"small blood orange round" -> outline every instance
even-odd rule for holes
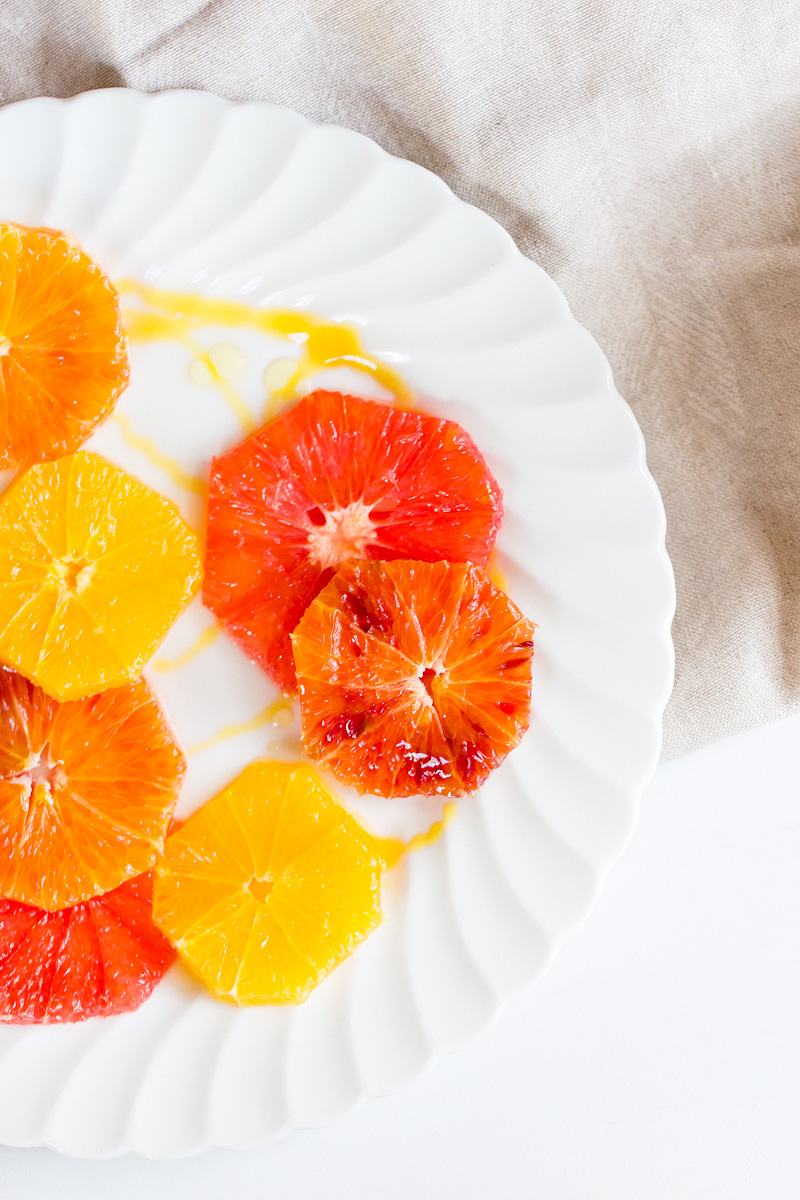
[[[529,724],[534,626],[480,568],[468,563],[397,561],[386,563],[352,560],[338,572],[308,608],[292,637],[301,709],[304,747],[311,758],[329,769],[341,781],[382,796],[405,796],[419,793],[457,796],[475,791],[520,740]]]
[[[292,689],[295,683],[290,635],[306,608],[343,561],[352,558],[468,561],[486,565],[502,516],[502,493],[470,436],[456,423],[339,393],[316,391],[262,430],[213,462],[209,488],[204,601],[251,657],[268,670],[282,687]]]
[[[128,881],[108,894],[60,911],[50,912],[10,900],[0,900],[0,1022],[19,1024],[77,1022],[93,1016],[105,1016],[135,1010],[149,995],[176,957],[176,952],[152,920],[151,907],[153,884],[152,872]]]

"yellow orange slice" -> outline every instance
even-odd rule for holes
[[[183,521],[174,504],[96,454],[81,452],[54,462],[35,465],[15,481],[0,498],[0,661],[25,675],[60,700],[82,697],[135,678],[199,586],[201,568],[196,536]]]
[[[324,786],[314,770],[307,765],[259,761],[248,766],[228,788],[203,807],[167,839],[157,873],[153,902],[154,920],[216,997],[241,1004],[300,1003],[317,983],[335,968],[380,921],[380,858],[376,844]]]
[[[20,466],[62,455],[76,449],[110,410],[128,380],[129,369],[117,293],[106,276],[69,236],[50,230],[0,223],[0,468]]]

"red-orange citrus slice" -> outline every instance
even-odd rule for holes
[[[487,562],[502,516],[502,493],[470,436],[456,423],[339,393],[317,391],[213,463],[209,487],[204,603],[218,616],[229,633],[287,690],[295,687],[290,635],[303,611],[344,560],[357,556],[383,560],[399,558]]]
[[[106,276],[70,236],[50,230],[0,223],[0,468],[25,465],[73,452],[110,410],[128,381],[129,368],[117,293]]]
[[[9,900],[0,900],[0,1022],[19,1024],[78,1022],[93,1016],[107,1016],[134,1010],[147,998],[175,958],[175,951],[153,923],[151,914],[152,872],[128,881],[105,895],[54,913]]]
[[[355,560],[345,565],[310,606],[292,637],[300,698],[304,747],[311,758],[332,770],[337,778],[362,790],[386,796],[435,793],[456,796],[475,791],[522,737],[529,724],[534,626],[482,570],[474,565],[409,561],[382,563]]]
[[[0,896],[53,911],[99,895],[153,866],[160,852],[186,764],[147,685],[141,681],[79,701],[58,703],[17,673],[0,667]]]
[[[139,481],[93,453],[81,452],[69,457],[33,466],[13,482],[0,499],[0,661],[18,670],[58,699],[78,698],[134,679],[198,588],[201,574],[197,540],[172,503]]]
[[[309,765],[261,761],[251,764],[228,788],[204,806],[168,837],[158,866],[153,905],[155,920],[188,964],[217,998],[245,1005],[300,1003],[317,983],[334,969],[380,921],[380,853],[378,845],[332,796]]]

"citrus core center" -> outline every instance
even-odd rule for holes
[[[376,540],[376,530],[370,515],[371,510],[359,499],[341,508],[331,511],[326,511],[319,508],[312,509],[308,515],[313,527],[307,534],[310,558],[322,568],[335,568],[347,558],[363,556],[364,546]]]
[[[56,576],[63,591],[74,596],[79,596],[90,581],[95,566],[84,559],[73,560],[67,559],[58,561],[54,564]]]
[[[31,791],[39,785],[43,785],[49,793],[63,786],[66,780],[66,776],[62,766],[51,761],[49,754],[49,747],[45,746],[41,751],[30,760],[23,771],[15,779],[29,787]]]
[[[265,903],[272,891],[274,886],[272,879],[268,878],[264,879],[259,879],[255,877],[250,880],[248,887],[250,892],[255,899],[261,903]]]
[[[429,667],[423,670],[420,679],[428,695],[433,699],[432,683],[437,674],[437,673],[433,668]]]

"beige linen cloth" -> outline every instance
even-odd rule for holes
[[[62,97],[99,86],[204,88],[234,99],[264,99],[365,132],[388,150],[436,171],[460,196],[490,212],[559,283],[578,317],[597,337],[646,435],[649,463],[664,496],[678,589],[676,687],[666,718],[666,754],[683,754],[715,738],[800,709],[800,0],[209,0],[0,0],[0,101],[45,94]]]

